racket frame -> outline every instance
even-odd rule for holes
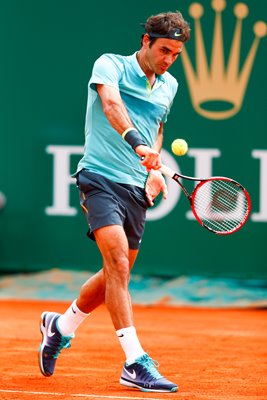
[[[217,176],[205,178],[193,177],[188,176],[179,174],[170,168],[164,165],[159,170],[165,175],[173,179],[177,183],[178,183],[181,188],[185,194],[188,200],[189,200],[190,206],[195,217],[199,224],[211,232],[220,235],[226,235],[231,234],[239,230],[246,222],[249,216],[251,209],[251,200],[249,194],[245,188],[238,182],[230,178],[221,176]],[[236,227],[228,231],[224,232],[220,232],[216,231],[205,225],[199,217],[195,210],[194,205],[194,199],[199,188],[207,182],[214,180],[223,180],[231,182],[242,189],[247,201],[248,206],[247,211],[241,223]],[[195,187],[191,195],[188,191],[183,184],[180,179],[183,179],[196,182],[199,182]]]

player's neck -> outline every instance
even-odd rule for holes
[[[148,64],[146,59],[143,54],[142,51],[139,51],[136,56],[137,58],[137,60],[141,68],[145,74],[152,88],[156,80],[156,75],[154,71],[152,71]]]

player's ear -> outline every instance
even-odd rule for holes
[[[143,45],[143,47],[147,48],[149,47],[150,39],[150,38],[148,34],[144,34],[142,43]]]

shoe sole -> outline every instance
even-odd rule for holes
[[[120,384],[127,387],[138,389],[143,392],[148,392],[165,393],[173,393],[178,391],[178,387],[176,386],[175,386],[169,390],[159,389],[151,389],[143,388],[143,387],[136,384],[136,383],[125,381],[125,380],[121,378],[120,380]]]
[[[44,325],[44,322],[46,315],[48,312],[46,311],[41,314],[40,327],[40,331],[42,335],[42,340],[41,344],[39,348],[38,355],[39,367],[42,374],[46,377],[48,377],[52,375],[53,374],[47,373],[46,373],[44,369],[42,360],[43,350],[46,344],[47,335],[46,334],[46,329]]]

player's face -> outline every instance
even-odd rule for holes
[[[151,47],[149,47],[149,40],[146,47],[146,61],[147,65],[151,71],[158,75],[165,73],[177,58],[180,53],[182,52],[183,44],[182,42],[175,40],[163,38],[159,38],[153,43]]]

